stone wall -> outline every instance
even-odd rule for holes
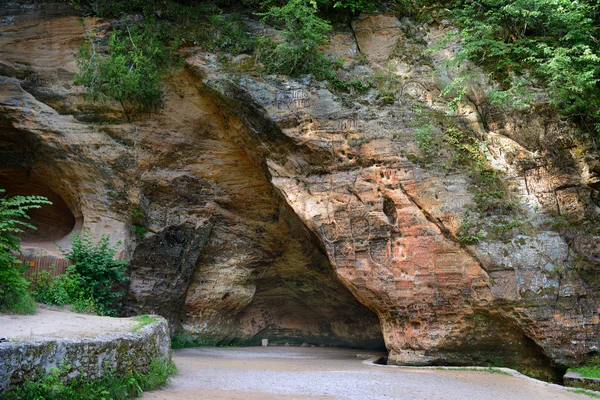
[[[600,389],[600,379],[596,378],[583,377],[581,374],[574,372],[570,371],[565,374],[563,378],[565,386],[572,387],[587,389],[596,391]]]
[[[75,377],[79,372],[87,379],[93,379],[100,378],[110,373],[120,373],[131,370],[145,372],[152,361],[156,358],[164,357],[170,360],[171,355],[169,331],[167,321],[161,318],[133,333],[117,333],[95,338],[69,339],[57,339],[24,343],[0,343],[0,393],[28,380],[35,380],[53,367],[57,367],[64,363],[70,365],[75,372],[71,373],[69,377]]]

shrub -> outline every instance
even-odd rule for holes
[[[39,271],[30,278],[31,284],[31,290],[36,301],[45,304],[62,306],[66,304],[70,304],[77,300],[79,291],[78,284],[79,280],[79,276],[76,272],[74,266],[68,266],[66,273],[53,277],[49,271]]]
[[[7,311],[30,314],[35,312],[35,304],[31,295],[28,291],[28,283],[24,276],[25,266],[12,254],[20,251],[20,239],[14,235],[23,232],[23,228],[35,229],[35,227],[26,221],[30,217],[26,214],[30,209],[40,208],[42,204],[52,204],[47,198],[40,196],[13,196],[0,198],[0,312]],[[0,188],[0,194],[6,191]]]
[[[80,372],[77,378],[68,380],[68,375],[78,374],[70,365],[62,365],[51,370],[40,379],[34,382],[28,381],[23,385],[15,388],[9,392],[2,393],[5,399],[35,400],[39,399],[56,400],[77,400],[100,399],[122,400],[140,397],[143,391],[154,390],[166,384],[171,376],[177,373],[175,365],[163,358],[156,358],[150,363],[147,374],[134,371],[128,371],[120,375],[110,375],[100,379],[90,380],[85,380]]]
[[[114,289],[121,283],[129,279],[126,275],[128,261],[115,259],[117,248],[122,242],[117,243],[114,247],[110,245],[108,235],[103,235],[97,243],[93,241],[90,233],[86,231],[83,235],[74,235],[71,250],[62,250],[65,257],[75,263],[68,272],[67,277],[63,278],[65,283],[77,282],[71,286],[69,295],[74,307],[75,311],[92,311],[102,315],[116,315],[121,304],[119,300],[123,296],[123,292],[119,292]]]
[[[323,54],[317,49],[328,40],[327,34],[331,29],[330,23],[318,17],[317,3],[304,0],[289,0],[285,5],[270,7],[267,12],[260,14],[265,22],[270,21],[281,27],[285,41],[276,44],[269,39],[263,39],[260,43],[258,49],[258,59],[264,63],[266,72],[271,73],[279,73],[293,75],[312,73],[323,60]]]
[[[242,53],[251,53],[254,49],[255,43],[255,39],[244,30],[243,22],[239,14],[234,14],[226,16],[218,14],[214,14],[209,17],[208,21],[210,26],[210,34],[207,38],[206,45],[207,50],[211,51],[228,50],[231,54],[236,55]]]
[[[28,290],[28,283],[24,275],[25,267],[13,255],[7,254],[0,254],[0,312],[9,311],[20,314],[34,314],[36,310],[35,302]]]
[[[163,95],[161,79],[171,71],[175,64],[174,50],[177,46],[176,42],[166,46],[161,37],[158,24],[154,21],[150,20],[140,26],[127,26],[114,30],[109,36],[107,54],[102,54],[99,44],[93,39],[81,47],[77,61],[80,73],[76,75],[74,83],[85,87],[87,91],[87,97],[93,101],[113,99],[119,102],[128,118],[131,113],[142,112],[149,112],[160,108],[163,104]]]
[[[191,336],[183,334],[177,334],[172,337],[171,343],[171,349],[177,349],[188,348],[206,346],[207,344],[200,339],[195,338]]]
[[[492,96],[495,101],[517,101],[517,106],[522,106],[524,87],[543,83],[549,95],[550,102],[561,113],[584,123],[592,125],[600,132],[600,38],[598,27],[600,23],[600,3],[587,0],[572,1],[568,0],[456,0],[450,2],[451,16],[460,29],[458,35],[463,43],[454,62],[455,67],[465,60],[470,60],[484,67],[505,85],[502,90]]]

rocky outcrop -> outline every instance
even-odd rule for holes
[[[42,181],[66,202],[77,222],[97,235],[107,232],[125,242],[124,256],[132,257],[132,281],[127,303],[132,312],[152,310],[166,314],[183,332],[207,343],[252,343],[262,338],[376,348],[384,338],[391,362],[401,364],[503,364],[550,373],[552,365],[575,365],[597,350],[600,339],[598,328],[598,171],[593,139],[556,117],[540,96],[537,105],[525,110],[491,104],[487,99],[495,84],[472,65],[465,95],[453,112],[453,99],[440,93],[458,72],[442,68],[454,45],[425,57],[421,51],[449,28],[435,25],[419,26],[391,15],[360,16],[347,31],[337,31],[327,52],[345,56],[347,68],[338,74],[371,82],[372,88],[363,92],[337,93],[309,77],[260,77],[246,70],[236,74],[235,65],[195,47],[185,49],[186,70],[166,82],[166,106],[163,112],[126,124],[117,106],[84,104],[70,82],[75,67],[69,55],[84,32],[64,29],[78,20],[66,15],[48,40],[61,48],[65,70],[51,83],[36,81],[36,89],[24,83],[42,67],[18,60],[27,48],[20,38],[48,29],[58,17],[52,5],[4,12],[16,16],[0,38],[0,55],[14,67],[3,70],[0,92],[2,138],[0,171],[28,171],[25,180]],[[134,236],[133,224],[142,224],[147,230],[144,238]],[[88,27],[105,28],[99,21],[87,21]],[[47,92],[60,93],[60,100],[49,100]],[[22,155],[18,150],[24,146],[37,150]],[[89,122],[112,118],[113,124]]]
[[[443,50],[426,59],[413,56],[419,42],[439,38],[439,29],[431,26],[428,32],[407,22],[393,34],[402,36],[384,68],[377,55],[369,66],[375,79],[382,74],[397,85],[393,104],[382,104],[373,90],[365,94],[335,95],[323,83],[277,77],[261,79],[219,74],[201,57],[188,59],[191,70],[204,70],[205,84],[220,97],[223,106],[237,113],[264,149],[256,157],[265,159],[273,185],[320,242],[340,279],[365,306],[377,311],[392,362],[404,364],[467,363],[512,363],[523,368],[577,363],[598,348],[598,333],[594,269],[595,239],[598,216],[593,179],[586,176],[594,141],[575,143],[573,138],[585,138],[585,134],[562,122],[541,103],[530,111],[500,110],[483,100],[494,85],[476,71],[469,84],[468,101],[460,104],[457,116],[449,117],[451,99],[439,97],[446,78],[431,79],[431,70],[447,56]],[[478,172],[461,166],[457,159],[467,156],[469,142],[483,149],[485,170]],[[575,244],[586,241],[587,254],[576,249]],[[537,149],[531,145],[531,136],[538,137]],[[356,24],[368,22],[369,17],[361,17]],[[356,68],[357,73],[365,73],[365,67]],[[418,38],[409,39],[406,30]],[[571,147],[556,144],[568,141]],[[370,55],[367,44],[363,54]]]
[[[34,194],[40,181],[63,199],[78,222],[73,232],[88,228],[95,237],[108,233],[113,243],[123,241],[122,257],[131,259],[131,279],[126,308],[129,313],[157,312],[168,318],[175,328],[207,344],[252,343],[266,336],[275,341],[378,348],[384,345],[376,314],[358,302],[337,278],[324,254],[297,217],[272,188],[259,159],[253,159],[248,149],[255,145],[241,121],[215,103],[211,95],[200,89],[201,81],[185,72],[167,81],[165,111],[129,124],[117,107],[82,102],[79,88],[70,87],[76,69],[72,54],[84,37],[84,27],[107,28],[98,21],[88,20],[85,26],[65,8],[48,4],[33,9],[17,5],[3,11],[12,18],[2,39],[2,59],[9,61],[28,52],[30,42],[42,41],[37,54],[52,58],[59,47],[65,71],[48,81],[37,81],[35,90],[23,82],[42,68],[34,63],[12,61],[20,70],[3,79],[0,90],[3,130],[1,147],[4,155],[0,167],[10,184],[24,194]],[[57,252],[51,242],[40,240],[24,243],[26,252]],[[42,93],[61,93],[60,99],[50,102]],[[63,247],[69,244],[69,236],[58,241]],[[109,119],[111,123],[88,122]],[[36,150],[22,153],[24,147]],[[16,176],[13,171],[28,171]]]
[[[134,315],[149,312],[160,315],[164,315],[170,319],[171,325],[177,326],[181,320],[188,288],[203,247],[208,239],[212,227],[208,223],[203,226],[197,227],[187,224],[177,226],[173,225],[168,227],[140,243],[136,248],[130,263],[131,269],[130,283],[126,301],[127,312]]]

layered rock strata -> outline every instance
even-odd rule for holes
[[[65,201],[80,226],[124,240],[123,255],[132,259],[132,279],[127,308],[132,312],[160,311],[185,333],[206,343],[248,343],[263,338],[376,348],[384,338],[391,362],[401,364],[504,364],[550,372],[551,366],[575,365],[599,349],[598,264],[600,257],[598,222],[598,162],[592,138],[556,117],[546,104],[542,92],[536,105],[524,111],[490,103],[487,99],[495,84],[472,65],[465,97],[453,111],[453,99],[440,93],[458,72],[442,68],[455,45],[424,57],[422,50],[450,29],[442,25],[419,26],[391,15],[361,16],[350,29],[337,31],[328,52],[346,57],[346,69],[337,72],[343,77],[370,80],[373,87],[363,92],[338,93],[311,78],[260,77],[252,71],[236,72],[237,58],[220,58],[196,48],[185,48],[186,69],[166,82],[166,107],[162,112],[128,124],[117,106],[86,104],[70,81],[76,70],[71,54],[84,37],[84,25],[67,11],[51,6],[27,8],[4,9],[2,17],[12,16],[0,37],[3,76],[0,88],[2,175],[25,171],[28,178],[43,182]],[[61,67],[43,68],[27,58],[32,43],[39,43],[37,53],[62,60]],[[85,27],[105,32],[108,22],[87,20]],[[134,225],[144,225],[146,236],[135,238]],[[44,72],[48,80],[33,79]],[[90,122],[111,119],[112,124]]]

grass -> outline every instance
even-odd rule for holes
[[[132,329],[133,334],[143,327],[148,325],[156,321],[157,321],[157,317],[151,316],[145,314],[140,316],[133,318],[134,321],[138,322],[138,325],[133,328]]]
[[[600,378],[600,365],[588,365],[583,367],[571,368],[569,370],[570,372],[574,372],[579,374],[584,377],[591,378]]]
[[[599,398],[600,398],[600,394],[596,392],[585,390],[587,389],[568,389],[569,392],[586,395],[590,397]]]
[[[600,378],[600,356],[595,356],[588,360],[587,364],[579,367],[574,367],[569,369],[568,371],[577,373],[584,377],[589,378]]]
[[[474,367],[438,367],[435,369],[442,370],[450,370],[465,371],[484,372],[503,375],[512,376],[511,374],[500,369],[492,367],[478,367],[480,368]]]
[[[146,373],[141,373],[131,370],[120,376],[112,375],[100,379],[85,381],[82,374],[66,383],[62,379],[75,371],[68,365],[63,365],[59,368],[55,368],[38,380],[34,382],[29,381],[7,393],[3,393],[4,398],[8,399],[35,400],[39,399],[54,400],[79,400],[100,399],[123,400],[140,397],[143,391],[154,390],[166,384],[170,377],[178,373],[175,365],[163,358],[158,358],[151,362]]]

